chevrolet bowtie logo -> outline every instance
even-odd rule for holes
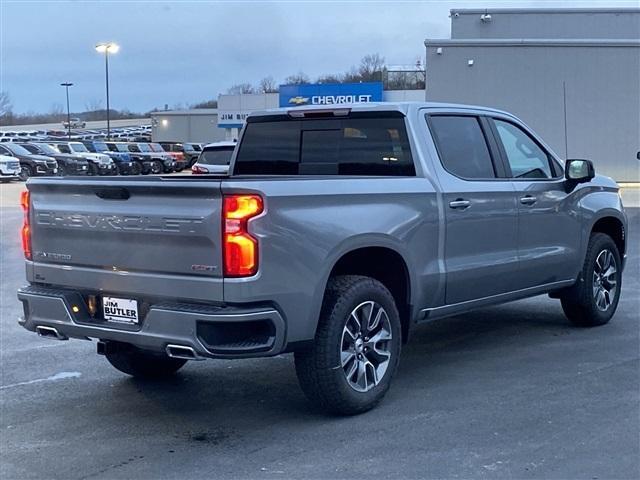
[[[309,102],[309,98],[307,97],[298,96],[290,98],[288,103],[298,105],[303,105],[308,103]]]

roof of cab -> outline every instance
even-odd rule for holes
[[[315,105],[283,107],[256,111],[251,113],[250,117],[289,114],[289,112],[304,111],[316,111],[339,110],[349,109],[355,112],[398,111],[406,115],[411,111],[423,108],[485,111],[510,115],[509,113],[489,107],[450,103],[428,102],[414,102],[381,102],[351,103],[327,105]]]

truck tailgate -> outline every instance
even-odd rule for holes
[[[106,291],[180,298],[192,298],[222,302],[221,201],[220,180],[199,181],[173,180],[160,177],[149,177],[134,180],[112,178],[105,182],[98,179],[37,179],[30,181],[33,266],[31,281]]]

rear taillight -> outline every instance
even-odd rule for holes
[[[23,252],[26,259],[30,260],[32,259],[31,240],[31,231],[29,215],[30,213],[30,193],[27,189],[21,193],[21,197],[20,202],[24,214],[23,218],[23,222],[21,230],[21,234],[22,246]]]
[[[226,195],[223,201],[223,239],[224,275],[231,277],[244,277],[253,275],[258,271],[259,248],[257,239],[248,233],[248,220],[260,214],[264,208],[262,198],[257,195]]]
[[[209,172],[204,168],[197,165],[193,165],[191,171],[192,169],[192,174],[205,174]]]

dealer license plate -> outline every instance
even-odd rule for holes
[[[103,316],[106,321],[116,322],[126,324],[139,324],[138,311],[138,306],[136,300],[111,297],[103,297],[102,301],[103,309]]]

